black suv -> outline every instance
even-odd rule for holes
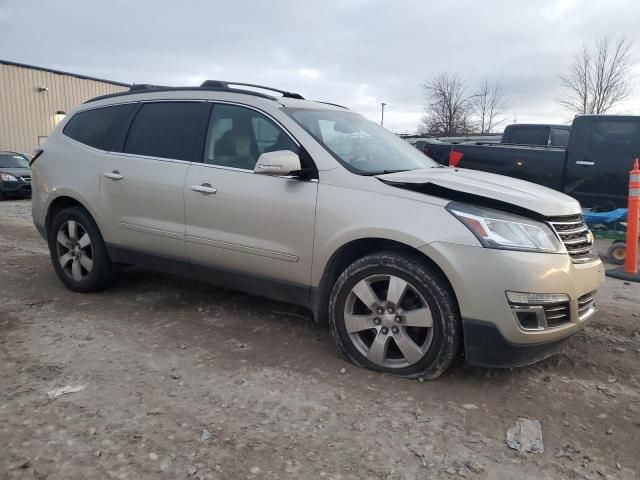
[[[31,196],[31,171],[29,165],[29,160],[25,155],[14,152],[0,151],[0,200],[7,198],[27,198]]]

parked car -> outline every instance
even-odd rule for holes
[[[0,151],[0,200],[7,198],[23,198],[31,196],[31,171],[29,167],[29,159],[24,155],[19,153],[7,151]]]
[[[580,205],[568,196],[534,184],[481,172],[443,168],[393,134],[344,107],[305,100],[298,94],[261,87],[280,96],[245,90],[246,85],[207,80],[201,87],[158,88],[139,86],[129,92],[96,98],[75,109],[59,124],[33,160],[33,219],[38,230],[48,242],[53,266],[60,280],[73,291],[88,292],[108,287],[114,278],[114,264],[138,264],[309,307],[318,322],[328,322],[340,353],[357,365],[401,376],[434,378],[443,372],[463,346],[468,363],[496,366],[524,365],[546,357],[586,324],[596,310],[595,293],[603,281],[603,266],[593,249],[592,236],[582,220]]]
[[[458,166],[466,168],[501,174],[534,182],[568,194],[580,201],[584,207],[597,207],[608,210],[625,207],[627,203],[629,173],[634,158],[640,157],[640,116],[594,115],[584,115],[575,118],[570,129],[568,147],[465,144],[453,145],[435,145],[430,148],[430,157],[442,164],[448,164],[450,153],[454,150],[463,154]]]
[[[500,143],[509,144],[529,145],[552,146],[567,147],[569,138],[570,127],[565,125],[529,124],[513,124],[505,127]]]

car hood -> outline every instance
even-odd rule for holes
[[[7,173],[17,177],[26,176],[30,176],[31,172],[29,168],[10,168],[0,167],[0,172],[5,173]]]
[[[505,176],[473,170],[446,168],[432,168],[378,175],[377,178],[390,185],[407,188],[430,194],[428,185],[439,187],[435,196],[445,196],[455,201],[455,192],[467,194],[471,197],[481,197],[492,202],[505,203],[527,210],[535,212],[546,217],[573,215],[581,212],[580,204],[574,199],[560,192],[529,182]],[[450,196],[446,192],[453,192]]]

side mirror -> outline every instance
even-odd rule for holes
[[[289,150],[280,150],[278,151],[268,152],[261,154],[254,168],[254,173],[259,174],[263,174],[275,176],[286,176],[290,175],[294,172],[299,172],[301,169],[300,157],[295,153]]]

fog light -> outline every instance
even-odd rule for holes
[[[507,291],[506,294],[508,300],[511,304],[534,305],[542,305],[546,304],[566,302],[570,301],[570,297],[565,294],[551,294],[527,293]]]
[[[539,312],[533,311],[516,311],[515,313],[518,320],[521,325],[524,329],[532,330],[536,330],[541,328],[540,321],[540,317]]]

